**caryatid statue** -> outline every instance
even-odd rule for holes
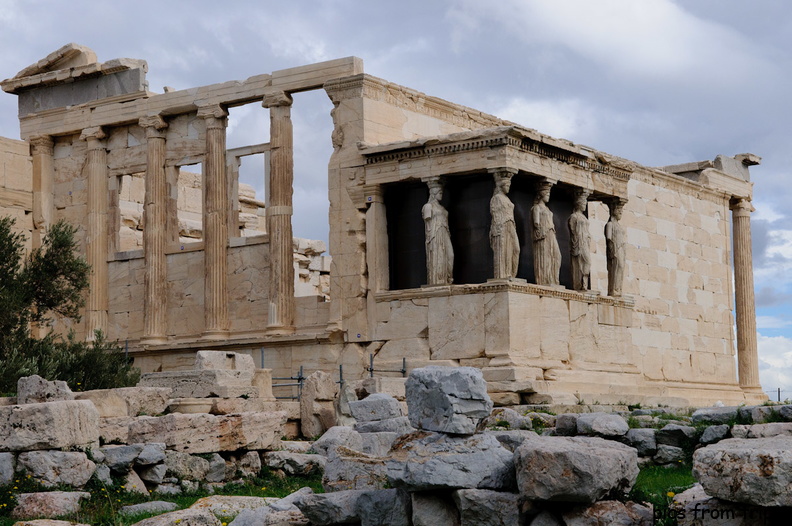
[[[591,265],[589,221],[585,214],[587,207],[587,200],[590,192],[584,189],[580,189],[575,192],[574,205],[573,211],[568,220],[568,224],[570,235],[570,243],[572,286],[573,290],[584,291],[590,289],[590,281]]]
[[[614,199],[608,203],[610,214],[609,219],[605,226],[606,250],[608,277],[608,296],[621,296],[625,265],[626,255],[626,235],[625,230],[619,221],[622,215],[622,211],[625,201],[621,199]]]
[[[514,205],[507,195],[510,189],[512,172],[504,170],[496,170],[493,174],[495,182],[495,189],[490,202],[491,223],[490,228],[490,242],[494,257],[494,279],[508,279],[516,277],[518,268],[520,247],[514,215]]]
[[[429,200],[422,208],[422,215],[425,225],[425,242],[427,273],[427,284],[432,285],[443,285],[452,283],[453,277],[454,254],[450,236],[447,211],[440,203],[443,196],[443,186],[440,178],[433,178],[426,181],[429,189]]]
[[[547,205],[549,201],[552,183],[548,181],[542,181],[537,186],[537,190],[531,212],[533,251],[534,271],[537,284],[550,286],[559,285],[559,278],[561,263],[561,254],[556,235],[552,212]]]

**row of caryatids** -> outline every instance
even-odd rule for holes
[[[489,237],[493,255],[494,279],[512,279],[517,276],[520,253],[520,242],[518,238],[513,203],[508,195],[514,170],[497,170],[493,172],[495,187],[490,203],[491,219]],[[425,239],[427,270],[428,285],[443,285],[453,283],[454,256],[449,227],[447,210],[442,206],[443,182],[440,177],[426,179],[429,190],[429,201],[421,208],[425,226]],[[537,285],[558,286],[560,282],[561,255],[552,212],[548,206],[553,182],[543,178],[537,183],[535,198],[530,211],[534,274]],[[590,191],[583,189],[576,189],[573,210],[568,220],[572,282],[573,290],[585,291],[590,289],[591,262],[591,240],[589,223],[586,213]],[[625,265],[626,233],[620,221],[625,200],[614,198],[608,201],[610,216],[605,228],[609,296],[621,296]]]

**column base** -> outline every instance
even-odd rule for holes
[[[228,330],[210,330],[204,332],[201,336],[201,340],[211,340],[215,341],[220,340],[224,340],[228,338],[230,334]]]
[[[266,333],[269,335],[293,335],[296,331],[296,327],[292,326],[274,325],[268,325],[266,328]]]
[[[747,387],[741,387],[747,402],[763,402],[769,400],[769,395],[762,390],[761,387],[757,386]]]
[[[143,337],[140,341],[140,345],[159,345],[168,343],[168,338],[165,336],[149,336]]]

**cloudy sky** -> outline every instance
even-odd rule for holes
[[[494,2],[475,0],[378,0],[210,1],[206,0],[129,2],[0,0],[0,78],[6,78],[70,41],[94,48],[101,62],[122,56],[148,60],[150,89],[160,93],[165,85],[178,89],[245,78],[283,68],[352,55],[363,58],[368,73],[650,166],[714,159],[717,154],[755,153],[765,160],[750,170],[755,183],[753,229],[762,385],[768,391],[781,387],[783,396],[792,398],[792,189],[789,185],[792,106],[792,5],[786,0],[501,0]],[[326,239],[326,164],[330,151],[330,104],[323,92],[296,95],[293,113],[297,151],[295,193],[295,235]],[[228,147],[267,141],[268,116],[259,106],[251,105],[231,110]],[[0,93],[0,136],[18,138],[15,96]],[[261,186],[255,158],[244,167],[246,181]]]

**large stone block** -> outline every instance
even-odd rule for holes
[[[357,515],[360,519],[362,526],[411,526],[411,499],[408,493],[399,489],[386,489],[382,490],[365,491],[356,501]]]
[[[411,372],[406,385],[406,394],[409,418],[412,425],[419,429],[456,434],[473,434],[483,420],[487,418],[492,410],[493,405],[487,393],[487,385],[483,378],[480,370],[468,367],[448,367],[430,366],[425,368],[415,369]]]
[[[608,438],[624,436],[628,432],[629,427],[626,421],[619,415],[608,413],[586,413],[580,415],[577,421],[577,433],[580,435],[594,435]]]
[[[479,489],[461,489],[453,492],[453,497],[460,514],[461,526],[493,526],[520,525],[520,499],[518,494]]]
[[[521,494],[528,500],[544,500],[570,502],[594,502],[612,494],[617,495],[626,493],[634,484],[638,474],[636,450],[626,445],[594,437],[552,437],[538,436],[524,442],[514,454],[518,486]]]
[[[496,438],[489,434],[480,434],[460,437],[423,431],[419,431],[402,437],[395,442],[386,461],[387,477],[392,485],[412,491],[443,489],[470,488],[505,490],[514,488],[514,473],[513,454],[502,446]]]
[[[484,316],[484,295],[476,294],[429,298],[428,321],[428,336],[432,360],[450,359],[473,358],[484,356],[486,342]]]
[[[585,507],[577,507],[563,512],[562,516],[566,526],[622,525],[641,526],[653,526],[654,522],[653,512],[651,508],[632,502],[623,503],[619,501],[601,501]]]
[[[353,523],[359,522],[357,505],[358,499],[366,492],[358,490],[347,490],[333,493],[303,495],[294,503],[311,523],[318,526]]]
[[[199,370],[232,370],[251,371],[255,369],[255,365],[252,356],[242,353],[219,351],[211,351],[204,350],[197,351],[195,360],[194,369]]]
[[[41,403],[55,401],[74,400],[74,394],[64,381],[48,381],[37,375],[19,378],[17,382],[17,404]]]
[[[16,495],[17,504],[12,512],[12,517],[19,519],[23,519],[39,517],[53,517],[75,513],[80,510],[80,502],[91,497],[90,493],[84,492],[74,492],[54,491],[52,492],[26,493]]]
[[[219,370],[205,369],[205,370],[146,373],[142,375],[138,386],[149,387],[160,387],[171,388],[171,398],[194,398],[225,397],[258,396],[258,389],[252,386],[254,371],[250,370],[243,371],[237,370]]]
[[[81,452],[47,451],[30,451],[21,453],[17,460],[17,469],[32,476],[33,479],[45,486],[50,487],[61,484],[79,488],[86,484],[93,474],[96,468],[95,463],[88,459],[85,453]]]
[[[753,439],[726,439],[716,444],[707,446],[696,451],[693,456],[693,473],[708,495],[725,500],[761,506],[792,506],[792,492],[788,491],[792,483],[792,437],[772,437]]]
[[[393,397],[384,393],[374,393],[363,399],[355,401],[350,401],[349,406],[353,417],[359,422],[363,422],[378,421],[391,418],[395,418],[403,416],[399,402]]]
[[[99,441],[99,415],[92,402],[71,400],[0,407],[0,451],[23,451],[80,447],[89,446]]]
[[[450,494],[446,492],[412,492],[412,516],[413,526],[460,526],[459,512],[452,499]]]
[[[322,484],[327,492],[350,490],[383,489],[387,487],[387,481],[385,459],[345,448],[342,446],[330,451],[326,464]]]
[[[286,412],[271,412],[267,413],[243,413],[231,415],[187,414],[173,414],[160,417],[141,417],[129,425],[129,442],[134,443],[145,443],[152,442],[165,443],[168,449],[190,453],[205,453],[223,451],[235,451],[239,449],[277,449],[286,423]]]
[[[130,387],[124,388],[93,390],[75,393],[75,400],[89,400],[95,404],[101,418],[132,417],[143,415],[155,416],[163,413],[167,406],[171,391],[169,388],[157,387]]]

